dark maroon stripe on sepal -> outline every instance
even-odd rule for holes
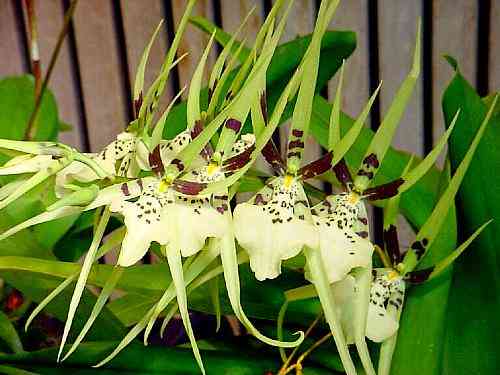
[[[242,152],[228,159],[223,162],[223,168],[225,172],[229,172],[234,171],[241,168],[249,163],[252,154],[255,149],[254,144]]]
[[[175,159],[170,163],[176,166],[179,172],[183,171],[186,168],[180,159]]]
[[[186,195],[195,195],[199,194],[202,190],[206,188],[207,184],[206,183],[202,183],[177,179],[173,182],[172,186],[176,191]]]
[[[365,158],[363,161],[363,165],[364,163],[367,167],[378,168],[379,166],[379,162],[377,157],[376,154],[372,153],[366,157]]]
[[[225,127],[230,129],[237,133],[240,131],[242,124],[241,122],[235,119],[231,118],[226,120]]]
[[[395,226],[391,224],[387,230],[384,230],[383,239],[385,244],[385,248],[393,265],[398,264],[401,260],[401,255],[398,238],[397,230]]]
[[[262,150],[262,154],[267,162],[276,173],[281,173],[285,170],[285,166],[280,154],[277,149],[277,148],[272,139],[271,138]]]
[[[266,92],[265,92],[261,94],[260,99],[260,106],[262,114],[265,124],[269,123],[268,122],[267,100],[267,97]]]
[[[401,178],[398,179],[385,184],[370,188],[366,189],[363,193],[370,200],[378,200],[390,198],[398,194],[398,189],[405,181]]]
[[[306,165],[299,170],[298,175],[304,180],[310,179],[315,177],[324,173],[330,169],[333,155],[332,152],[329,152],[320,158]]]
[[[196,121],[194,126],[191,131],[191,138],[194,140],[203,130],[204,126],[204,122],[201,119]],[[208,161],[211,157],[213,154],[213,150],[210,144],[207,144],[200,153],[200,154],[204,159]]]
[[[293,140],[288,143],[288,150],[291,150],[297,148],[303,149],[304,147],[304,142],[303,142],[299,140]]]
[[[129,196],[130,194],[129,188],[127,183],[123,183],[121,186],[121,189],[123,193],[125,196]]]
[[[346,187],[348,183],[352,183],[352,177],[349,170],[344,158],[343,158],[332,168],[339,182],[343,184],[345,188]]]
[[[143,97],[142,90],[139,94],[139,97],[135,100],[134,101],[134,113],[135,119],[137,119],[139,115],[140,109],[142,105],[143,101]]]
[[[161,158],[160,147],[160,145],[157,145],[153,151],[153,152],[149,154],[149,158],[148,156],[150,166],[152,170],[155,174],[160,176],[163,175],[164,171],[164,167],[163,162]]]
[[[302,156],[301,155],[301,152],[288,152],[287,157],[288,158],[295,157],[293,156],[298,157]]]
[[[299,138],[302,137],[304,132],[300,130],[296,129],[293,129],[292,131],[292,135]]]
[[[404,279],[409,282],[413,284],[420,284],[428,280],[430,275],[433,271],[435,267],[431,267],[423,269],[409,272],[405,275]]]

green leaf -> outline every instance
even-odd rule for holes
[[[0,310],[0,340],[4,341],[8,346],[14,353],[18,353],[23,351],[23,347],[20,339],[12,323],[9,319],[7,315]]]
[[[192,357],[191,349],[160,347],[145,347],[139,344],[131,344],[110,363],[106,367],[97,369],[84,369],[90,364],[96,362],[112,349],[118,343],[108,341],[103,342],[83,344],[65,364],[55,367],[56,350],[52,348],[29,353],[21,353],[17,355],[10,355],[0,354],[0,361],[7,364],[11,364],[44,374],[66,374],[70,373],[87,374],[188,374],[198,375],[200,371]],[[258,350],[248,348],[246,353],[228,355],[227,351],[220,351],[208,350],[203,352],[204,360],[208,374],[231,375],[247,375],[264,374],[269,371],[276,372],[280,366],[279,358],[261,354]],[[304,375],[332,375],[331,370],[313,366],[308,364],[304,369]]]
[[[0,138],[18,140],[22,140],[32,111],[34,107],[34,81],[32,76],[27,75],[11,77],[0,80]],[[45,93],[38,116],[38,124],[35,140],[56,140],[59,127],[58,111],[53,94],[48,89]]]
[[[447,330],[447,342],[443,365],[443,374],[447,374],[497,373],[500,350],[497,333],[500,328],[498,317],[500,313],[500,258],[498,254],[498,234],[500,230],[500,176],[497,172],[500,167],[500,117],[497,113],[490,121],[458,193],[460,234],[462,241],[469,236],[481,225],[490,219],[494,220],[471,245],[469,249],[455,262],[455,270],[448,309]],[[456,168],[465,154],[470,143],[486,115],[488,107],[458,70],[446,90],[442,101],[446,124],[450,124],[453,112],[461,108],[461,114],[449,142],[449,152],[452,168]]]

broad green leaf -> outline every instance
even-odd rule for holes
[[[185,374],[199,375],[200,371],[192,357],[191,349],[160,347],[145,347],[139,344],[131,344],[106,367],[97,369],[84,369],[90,364],[99,360],[117,344],[116,342],[105,341],[93,343],[83,344],[68,361],[61,365],[55,366],[56,349],[52,348],[29,353],[22,353],[15,355],[0,354],[0,361],[6,364],[13,365],[46,374],[66,374],[70,373],[89,374]],[[220,351],[208,350],[203,353],[208,374],[235,375],[247,375],[264,374],[269,371],[275,372],[279,369],[280,363],[275,356],[263,355],[257,350],[250,347],[246,353],[228,355],[227,351]],[[303,375],[332,375],[331,370],[307,364],[304,369]]]
[[[26,75],[21,76],[10,77],[0,80],[0,138],[18,140],[22,141],[29,118],[34,107],[34,80],[32,76]],[[55,100],[53,95],[48,89],[45,93],[38,116],[38,124],[35,140],[56,140],[59,126],[58,112]]]
[[[500,192],[500,176],[497,172],[500,168],[500,149],[497,144],[500,137],[500,116],[497,114],[492,117],[460,188],[458,195],[458,205],[460,236],[462,242],[485,222],[493,218],[493,221],[470,246],[468,250],[455,262],[455,269],[448,309],[446,344],[442,373],[458,375],[477,373],[486,374],[498,372],[498,359],[500,352],[497,333],[500,328],[498,317],[500,313],[500,280],[499,276],[500,264],[498,234],[500,230],[500,203],[498,199]],[[450,124],[454,112],[461,108],[461,114],[449,141],[449,152],[452,169],[457,168],[467,151],[470,143],[485,117],[491,105],[491,99],[487,106],[458,70],[444,93],[442,103],[446,124]]]
[[[392,373],[399,374],[419,375],[424,374],[441,375],[441,364],[443,353],[446,321],[448,317],[446,312],[448,296],[451,284],[452,268],[451,266],[440,276],[423,284],[408,288],[406,295],[398,333],[396,348],[392,362]],[[453,205],[448,213],[445,223],[442,228],[440,234],[419,266],[423,269],[434,265],[452,252],[456,245],[456,238],[457,234],[455,209]],[[440,193],[446,189],[450,179],[448,167],[437,183]]]
[[[428,247],[432,246],[433,242],[438,235],[443,224],[446,218],[446,214],[454,204],[455,196],[472,160],[476,150],[488,125],[495,104],[494,102],[478,130],[469,146],[467,151],[463,159],[458,166],[447,188],[438,201],[432,213],[417,233],[414,243],[421,243],[424,247],[422,257],[426,254]],[[405,274],[413,270],[419,261],[416,251],[411,246],[408,250],[403,261],[401,271]]]

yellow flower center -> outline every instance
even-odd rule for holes
[[[159,184],[158,189],[159,192],[162,193],[166,192],[170,184],[164,179],[162,179]]]
[[[387,279],[391,281],[399,277],[399,273],[397,271],[393,270],[392,270],[388,273],[387,277],[389,278]]]
[[[219,171],[220,167],[215,163],[210,163],[207,167],[207,172],[208,176],[211,176]]]
[[[284,184],[285,188],[289,189],[291,186],[294,180],[294,177],[291,175],[286,175],[284,178]]]
[[[358,203],[361,198],[360,195],[355,192],[351,192],[350,191],[348,200],[350,204],[354,205]]]

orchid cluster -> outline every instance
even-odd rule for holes
[[[26,325],[56,296],[76,280],[59,353],[59,359],[64,360],[78,347],[117,286],[124,269],[140,261],[155,243],[160,245],[161,255],[168,265],[171,279],[163,294],[113,351],[96,366],[104,365],[143,331],[145,344],[156,320],[163,315],[162,336],[168,321],[179,311],[195,357],[203,374],[204,369],[189,318],[187,296],[198,287],[210,284],[222,273],[233,312],[249,333],[267,344],[279,347],[286,362],[285,348],[295,348],[303,342],[304,334],[299,331],[297,340],[289,342],[278,339],[269,338],[257,330],[246,316],[240,302],[239,264],[248,262],[258,281],[280,276],[282,262],[302,254],[305,258],[305,277],[309,285],[288,291],[278,322],[282,325],[287,305],[295,300],[318,296],[347,375],[357,373],[348,345],[355,344],[366,374],[376,374],[365,338],[382,343],[378,374],[389,374],[406,287],[436,276],[462,252],[487,224],[448,257],[431,269],[415,270],[437,236],[489,119],[490,111],[463,161],[441,196],[434,210],[406,252],[400,252],[395,224],[400,196],[415,184],[432,167],[447,141],[459,114],[433,150],[420,163],[410,161],[399,179],[380,185],[372,186],[419,75],[420,49],[418,32],[413,65],[357,168],[350,169],[344,157],[356,140],[363,127],[380,87],[374,93],[348,132],[341,136],[340,125],[343,67],[330,118],[327,153],[317,161],[301,165],[310,122],[319,66],[321,40],[340,1],[322,0],[310,43],[298,67],[269,114],[266,99],[266,73],[285,26],[292,1],[277,0],[258,34],[251,52],[240,66],[235,66],[243,45],[235,41],[242,27],[223,48],[209,75],[208,95],[201,89],[208,57],[215,35],[210,40],[193,75],[188,89],[186,129],[168,141],[162,138],[168,114],[184,88],[162,113],[158,113],[159,101],[172,69],[183,56],[175,60],[179,43],[195,1],[191,0],[157,78],[148,90],[144,92],[144,74],[150,49],[161,25],[157,28],[140,61],[134,87],[134,121],[99,153],[85,154],[58,142],[32,142],[0,140],[0,148],[16,155],[0,169],[0,175],[22,175],[17,179],[0,188],[0,210],[45,180],[53,178],[57,201],[40,214],[1,233],[0,241],[30,226],[95,209],[99,217],[91,244],[79,272],[67,278],[34,310]],[[118,243],[120,251],[116,266],[100,293],[89,319],[68,351],[62,356],[75,314],[93,264]],[[243,177],[248,173],[261,153],[274,172],[252,198],[231,208],[231,202]],[[371,242],[365,201],[380,201],[385,205],[384,248],[379,248]],[[332,172],[345,191],[318,200],[309,194],[307,181]],[[294,106],[285,161],[272,139],[288,104]],[[122,219],[124,226],[113,232],[100,248],[111,214]],[[374,258],[382,262],[384,268],[372,268]],[[248,120],[252,129],[243,126]]]

